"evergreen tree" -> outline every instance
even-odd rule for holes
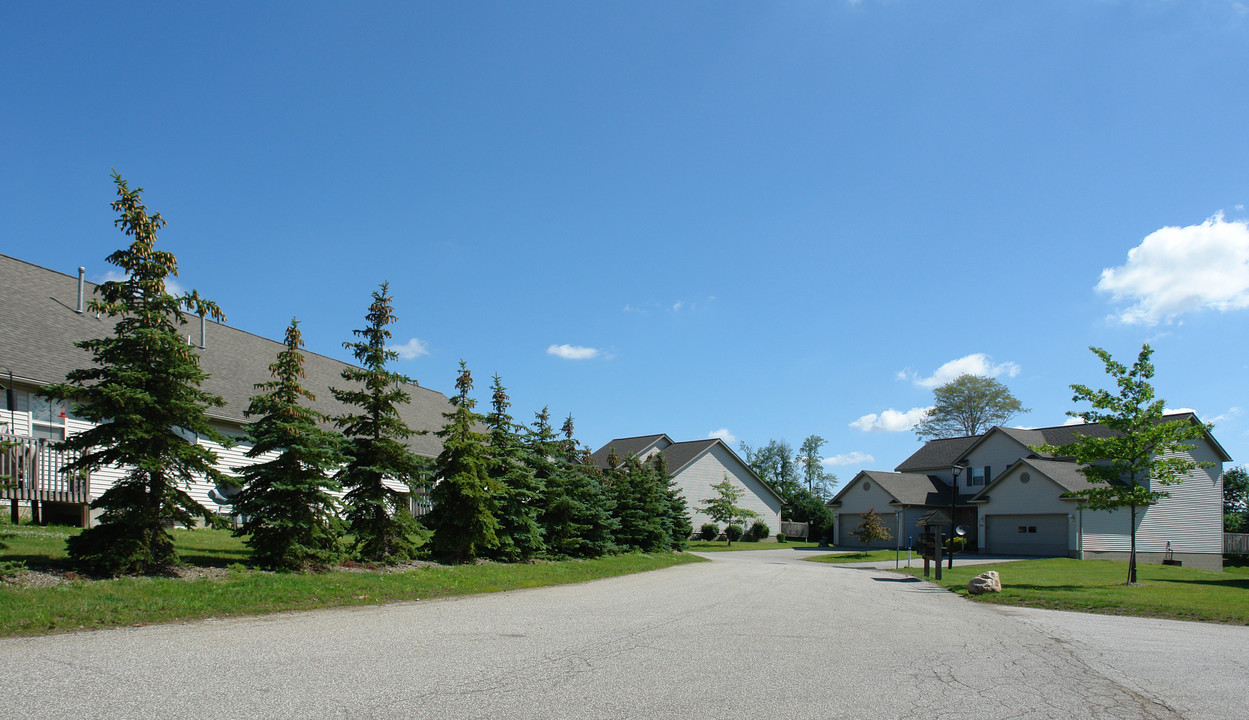
[[[126,273],[125,279],[106,282],[97,287],[98,298],[89,302],[90,311],[115,319],[112,335],[75,344],[91,355],[92,366],[69,371],[64,382],[43,388],[42,396],[74,401],[76,414],[94,426],[62,442],[59,447],[82,454],[64,469],[76,473],[111,466],[122,468],[124,475],[91,505],[102,512],[97,525],[68,540],[69,558],[92,572],[107,574],[167,572],[178,561],[167,521],[191,526],[198,518],[213,523],[214,515],[190,497],[184,488],[202,478],[215,483],[225,478],[215,467],[217,455],[191,438],[203,438],[226,444],[230,441],[208,424],[206,409],[225,405],[223,400],[199,388],[208,375],[200,367],[199,356],[180,333],[187,314],[206,315],[220,321],[225,319],[217,305],[192,291],[176,297],[167,290],[167,278],[178,275],[175,255],[155,248],[156,232],[166,224],[158,213],[149,214],[141,199],[142,187],[131,190],[117,172],[112,173],[118,196],[111,206],[120,216],[114,224],[133,239],[128,248],[112,253],[107,260]]]
[[[541,521],[544,529],[548,551],[555,555],[573,557],[597,557],[614,551],[613,534],[616,523],[611,513],[612,504],[603,487],[601,471],[578,452],[578,445],[574,439],[572,417],[567,418],[562,428],[563,440],[556,438],[551,430],[544,410],[536,424],[530,440],[538,447],[547,447],[556,453],[551,468],[551,477],[547,480]]]
[[[436,557],[455,562],[468,562],[476,559],[479,552],[487,552],[498,547],[498,522],[493,514],[495,498],[502,495],[502,486],[488,475],[491,456],[486,444],[489,437],[477,431],[483,420],[483,416],[473,411],[477,402],[468,395],[474,384],[465,363],[462,359],[456,385],[458,393],[451,400],[454,410],[443,415],[448,421],[438,433],[443,446],[435,465],[435,476],[439,479],[431,494],[433,509],[425,519],[434,532],[430,548]]]
[[[490,430],[490,444],[489,449],[490,475],[502,485],[501,493],[496,499],[494,514],[499,523],[498,538],[499,544],[492,554],[499,559],[511,562],[525,560],[541,553],[545,546],[539,521],[541,506],[542,485],[531,466],[526,461],[527,450],[518,432],[518,428],[508,411],[510,400],[499,376],[493,378],[492,408],[485,421]]]
[[[410,513],[407,494],[388,487],[384,481],[388,479],[404,483],[412,491],[423,485],[425,462],[411,451],[403,441],[418,433],[405,425],[396,406],[409,403],[412,396],[400,386],[412,380],[386,367],[399,355],[386,347],[391,334],[387,327],[396,321],[387,282],[373,292],[365,328],[352,332],[360,340],[343,343],[361,365],[342,370],[342,379],[358,385],[356,389],[330,389],[335,399],[359,411],[334,418],[334,425],[348,438],[344,449],[349,460],[335,478],[346,491],[343,500],[349,532],[354,536],[353,551],[359,559],[371,562],[394,563],[410,559],[428,535]]]
[[[304,400],[314,402],[317,398],[300,384],[305,375],[302,337],[295,318],[286,331],[285,348],[278,353],[276,362],[269,366],[273,380],[255,386],[264,393],[252,397],[247,416],[259,418],[245,427],[253,446],[245,455],[253,459],[274,453],[273,459],[234,469],[244,477],[244,486],[234,503],[234,510],[245,519],[234,534],[244,536],[254,558],[264,568],[299,571],[338,563],[343,526],[337,515],[338,502],[332,493],[339,487],[330,477],[345,460],[340,450],[342,437],[319,426],[327,416],[300,403]]]
[[[669,473],[665,456],[661,452],[655,454],[651,460],[654,472],[664,490],[666,505],[664,520],[673,550],[685,550],[693,531],[686,498],[674,478]]]
[[[612,468],[604,473],[615,505],[613,513],[618,525],[614,533],[614,539],[617,546],[623,550],[657,551],[670,549],[671,539],[666,521],[669,511],[666,487],[661,487],[653,466],[649,463],[643,464],[637,457],[630,457],[621,464],[618,458],[615,464],[611,464]]]

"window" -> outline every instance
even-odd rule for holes
[[[989,478],[989,466],[983,466],[979,467],[971,467],[968,479],[968,486],[983,486],[987,485]]]
[[[66,408],[62,403],[39,397],[32,394],[29,401],[31,414],[31,437],[56,441],[64,440],[66,436]]]

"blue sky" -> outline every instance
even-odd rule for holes
[[[501,374],[521,421],[545,405],[558,417],[573,413],[580,439],[595,448],[614,437],[664,432],[681,441],[718,434],[754,445],[821,434],[829,468],[846,481],[861,469],[891,469],[919,446],[908,424],[931,402],[931,386],[966,369],[998,376],[1032,412],[1014,421],[1025,426],[1061,425],[1072,406],[1070,383],[1107,384],[1092,344],[1129,363],[1146,340],[1155,347],[1156,389],[1172,408],[1194,408],[1237,462],[1249,461],[1249,309],[1249,10],[1243,2],[1201,1],[1008,3],[835,0],[767,3],[301,3],[11,4],[0,11],[0,61],[5,69],[0,117],[2,252],[71,274],[82,264],[96,281],[111,270],[103,258],[126,241],[112,225],[110,167],[122,173],[169,222],[159,241],[179,258],[183,282],[220,303],[234,327],[275,338],[298,315],[310,350],[341,358],[378,282],[389,280],[398,316],[395,344],[409,350],[396,367],[428,387],[451,393],[458,360],[467,360],[484,406],[491,374]]]

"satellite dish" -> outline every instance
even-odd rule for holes
[[[232,505],[233,501],[239,493],[241,488],[220,485],[215,487],[208,492],[208,498],[218,505]]]
[[[955,535],[962,537],[967,535],[970,529],[965,525],[958,525],[955,529]]]

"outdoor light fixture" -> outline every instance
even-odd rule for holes
[[[953,558],[955,547],[954,539],[955,535],[955,521],[957,494],[957,485],[959,477],[964,469],[968,468],[968,462],[964,459],[960,459],[953,464],[952,469],[951,498],[950,529],[949,538],[950,546],[948,556],[948,568],[952,570],[953,564]]]

